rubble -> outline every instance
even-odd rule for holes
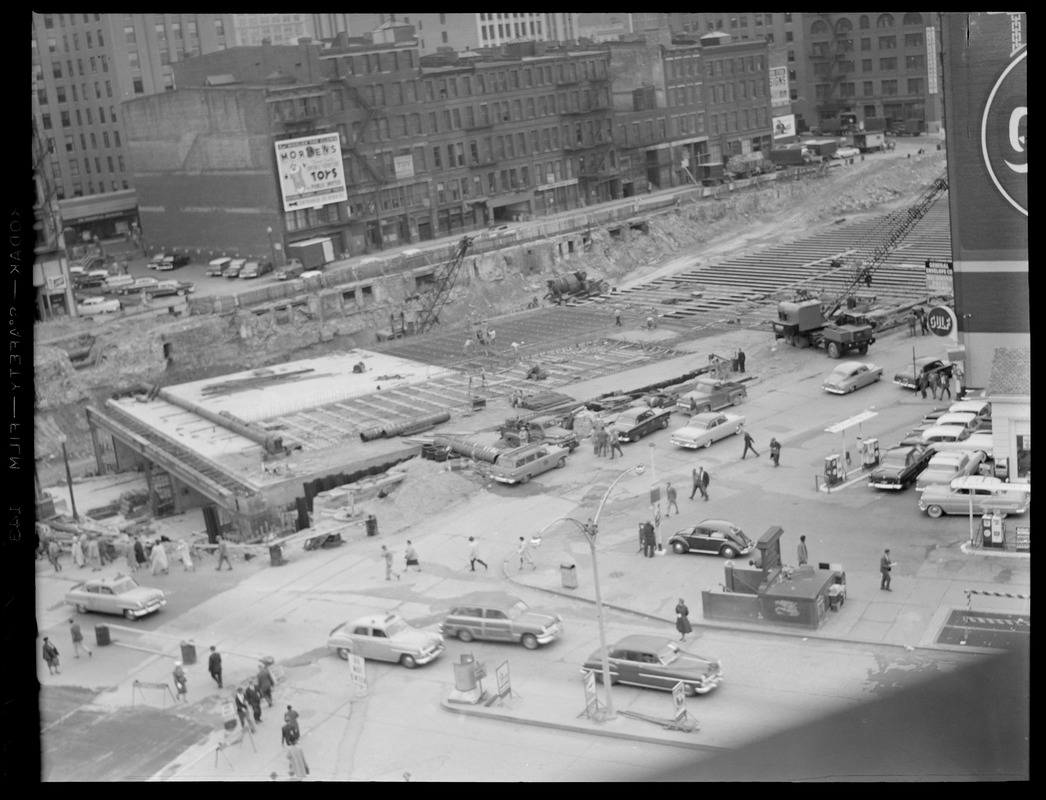
[[[480,491],[477,485],[455,472],[448,470],[446,463],[439,463],[418,457],[398,466],[390,472],[402,473],[406,476],[384,496],[366,502],[367,510],[377,516],[380,532],[385,533],[396,533],[409,530],[421,524],[437,511],[442,512]]]

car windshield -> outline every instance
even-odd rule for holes
[[[402,620],[394,620],[385,624],[384,627],[385,635],[390,638],[395,636],[407,630],[409,626]]]
[[[674,662],[679,656],[680,651],[676,643],[670,642],[666,642],[665,646],[657,655],[659,660],[662,665],[668,665]]]
[[[848,369],[842,368],[837,368],[830,373],[829,378],[830,380],[834,379],[837,380],[844,379],[849,376],[852,372]]]
[[[131,578],[127,577],[117,581],[112,584],[112,590],[115,594],[119,594],[131,591],[138,588],[138,584]]]
[[[523,600],[518,600],[505,610],[510,619],[517,619],[530,608]]]

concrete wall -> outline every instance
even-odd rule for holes
[[[610,73],[612,92],[612,103],[615,111],[631,112],[634,108],[632,94],[633,90],[652,85],[656,88],[656,106],[660,109],[666,109],[664,66],[660,47],[643,44],[619,44],[613,43],[609,46],[611,50]]]

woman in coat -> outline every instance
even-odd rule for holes
[[[163,574],[168,574],[169,566],[169,562],[163,542],[156,542],[153,547],[152,556],[152,574],[156,575],[159,570]]]
[[[688,617],[690,611],[681,597],[675,609],[676,615],[676,628],[681,634],[681,641],[685,641],[687,635],[692,632],[692,627]]]
[[[74,535],[72,541],[72,555],[74,563],[79,569],[85,566],[86,561],[82,546],[81,541],[79,536]]]
[[[140,539],[136,536],[134,543],[135,558],[139,567],[144,567],[148,562],[143,545]]]

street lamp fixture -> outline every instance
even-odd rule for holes
[[[271,263],[275,266],[276,264],[276,260],[273,236],[273,228],[268,225],[266,231],[269,239]]]
[[[555,520],[547,525],[533,537],[533,541],[540,543],[541,536],[552,527],[562,522],[571,522],[583,533],[590,548],[593,570],[593,580],[596,603],[597,619],[600,640],[601,668],[605,699],[605,721],[615,719],[615,714],[612,697],[609,661],[604,618],[604,611],[599,580],[599,572],[597,559],[596,540],[600,515],[614,487],[629,474],[634,473],[641,475],[645,472],[645,465],[641,464],[624,470],[610,485],[603,496],[594,514],[585,524],[573,518],[566,517]]]

